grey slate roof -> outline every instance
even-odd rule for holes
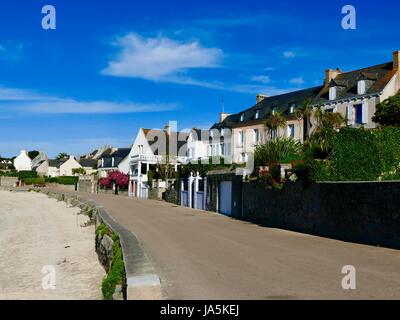
[[[390,62],[382,64],[339,74],[328,84],[324,86],[316,98],[314,103],[324,103],[329,101],[329,87],[333,86],[337,86],[337,100],[344,99],[357,96],[357,84],[359,80],[367,80],[368,85],[366,94],[378,93],[382,91],[395,74],[397,71],[393,69],[393,62]]]
[[[59,167],[69,159],[51,159],[47,160],[49,161],[49,167],[52,167],[61,168]]]
[[[100,159],[104,159],[104,163],[103,167],[100,160],[99,164],[99,168],[116,168],[123,159],[127,157],[130,152],[131,148],[118,148],[115,152],[110,151]],[[114,157],[114,166],[112,166],[112,160]]]
[[[213,125],[211,129],[231,128],[236,126],[247,125],[252,122],[257,123],[262,121],[274,110],[281,112],[290,117],[290,108],[293,103],[296,109],[301,106],[306,99],[315,99],[324,86],[320,86],[311,88],[287,93],[266,98],[250,108],[239,113],[228,116],[224,121]],[[255,118],[257,110],[259,113],[259,119]],[[243,121],[240,121],[240,118],[243,113]]]
[[[367,88],[366,94],[371,94],[380,93],[387,85],[392,78],[396,74],[397,70],[393,70],[393,62],[389,62],[348,72],[344,72],[337,75],[335,79],[324,85],[279,95],[266,98],[250,108],[238,113],[228,116],[224,121],[214,124],[211,129],[216,129],[237,127],[260,123],[271,113],[273,109],[281,112],[290,118],[291,116],[289,111],[291,104],[295,104],[296,109],[307,99],[311,99],[313,104],[316,105],[329,102],[329,90],[330,86],[337,86],[337,100],[349,98],[358,96],[357,85],[359,80],[366,80]],[[257,109],[259,112],[259,120],[255,119]],[[243,114],[244,120],[240,121],[241,114]]]
[[[81,159],[79,162],[79,164],[83,167],[87,167],[94,168],[92,167],[97,166],[97,162],[99,161],[92,159]]]

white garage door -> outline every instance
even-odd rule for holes
[[[232,182],[230,181],[222,181],[220,185],[220,213],[227,215],[231,215],[232,213]]]

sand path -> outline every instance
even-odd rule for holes
[[[70,208],[63,202],[59,202],[44,195],[36,193],[0,191],[0,299],[101,299],[101,281],[105,273],[98,261],[94,248],[94,226],[82,227],[83,223],[87,221],[87,216],[78,215],[79,209],[75,208]],[[55,279],[55,290],[47,287],[52,287],[52,279]],[[52,277],[51,270],[55,270],[55,278]],[[46,270],[42,269],[46,266],[50,266]],[[43,282],[47,288],[43,288]],[[41,273],[45,270],[46,274]]]

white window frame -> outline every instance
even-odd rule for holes
[[[260,130],[258,129],[254,129],[253,132],[253,141],[254,145],[258,145],[260,141]]]
[[[259,110],[256,110],[255,114],[255,118],[256,120],[259,119]]]
[[[244,143],[244,137],[243,130],[239,130],[241,131],[238,131],[238,147],[243,147]]]
[[[293,138],[294,140],[295,136],[295,125],[293,124],[289,124],[287,127],[287,137],[289,138]],[[292,134],[293,131],[293,135]],[[292,129],[293,127],[293,130]]]
[[[357,84],[357,90],[359,95],[362,95],[366,93],[366,81],[364,80],[359,80]]]
[[[243,122],[244,120],[244,116],[243,112],[240,116],[240,122]]]
[[[336,100],[337,96],[337,90],[336,86],[333,86],[329,88],[329,100]]]

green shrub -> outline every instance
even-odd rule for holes
[[[102,223],[96,228],[95,232],[98,237],[102,237],[106,234],[110,236],[114,242],[113,251],[113,257],[111,267],[109,271],[102,281],[102,292],[104,300],[111,300],[114,293],[117,285],[123,284],[125,273],[123,258],[122,249],[120,243],[119,237],[116,233],[111,231],[106,224]]]
[[[116,286],[122,284],[124,280],[124,273],[125,275],[123,259],[122,249],[118,240],[114,241],[113,254],[113,259],[110,271],[104,278],[102,282],[102,288],[103,298],[106,300],[112,300],[114,292],[115,292]]]
[[[298,160],[302,158],[301,155],[301,146],[300,142],[294,140],[289,138],[277,138],[272,140],[271,140],[265,144],[257,146],[254,153],[254,162],[256,167],[261,166],[265,166],[270,163],[281,162],[285,160],[290,162],[294,160]]]
[[[25,178],[24,181],[25,185],[45,185],[46,183],[46,182],[45,178],[41,177],[37,178]]]
[[[36,171],[20,171],[17,174],[17,178],[18,176],[19,180],[24,181],[27,179],[37,178],[38,176]]]

